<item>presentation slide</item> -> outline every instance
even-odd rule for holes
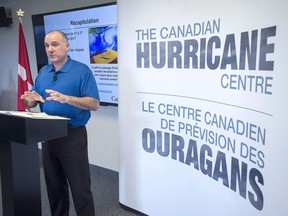
[[[69,55],[72,59],[82,62],[89,66],[93,73],[98,86],[101,102],[114,105],[118,105],[118,56],[117,33],[117,8],[116,4],[110,5],[96,6],[96,7],[56,13],[44,15],[43,17],[45,32],[45,34],[52,30],[60,30],[67,34],[70,46]]]

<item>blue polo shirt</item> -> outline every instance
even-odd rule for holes
[[[46,102],[39,102],[41,112],[44,112],[51,115],[55,115],[67,117],[71,119],[68,123],[71,126],[81,126],[85,125],[88,121],[91,115],[90,110],[83,110],[75,107],[68,104],[63,104],[59,102],[55,101],[46,101],[46,97],[50,96],[44,91],[47,89],[51,89],[63,94],[72,96],[81,97],[89,96],[94,98],[99,99],[99,94],[96,82],[91,70],[88,66],[84,64],[77,61],[73,60],[69,57],[66,63],[62,67],[61,69],[56,72],[51,64],[42,67],[35,81],[35,84],[31,90],[39,93],[43,98]]]

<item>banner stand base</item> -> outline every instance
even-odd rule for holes
[[[119,202],[119,205],[124,209],[136,214],[140,216],[149,216],[141,212],[127,206]]]

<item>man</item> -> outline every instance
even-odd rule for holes
[[[41,111],[51,115],[55,115],[64,116],[70,118],[68,122],[68,136],[43,143],[42,148],[43,166],[51,212],[53,216],[69,216],[69,193],[68,184],[70,187],[76,212],[78,216],[90,216],[95,215],[94,205],[92,193],[90,187],[91,183],[88,157],[86,124],[90,117],[90,110],[96,111],[99,107],[99,94],[95,80],[91,71],[86,65],[71,59],[68,55],[69,45],[66,35],[60,31],[51,31],[45,37],[45,47],[48,58],[51,63],[41,68],[31,91],[26,92],[20,97],[25,100],[25,105],[30,108],[34,107],[39,103]],[[49,127],[46,132],[49,133]]]

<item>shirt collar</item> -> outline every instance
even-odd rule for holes
[[[68,72],[72,63],[72,61],[69,55],[68,58],[64,65],[57,71],[60,72]],[[49,72],[55,72],[54,68],[52,63],[48,65],[48,68]]]

